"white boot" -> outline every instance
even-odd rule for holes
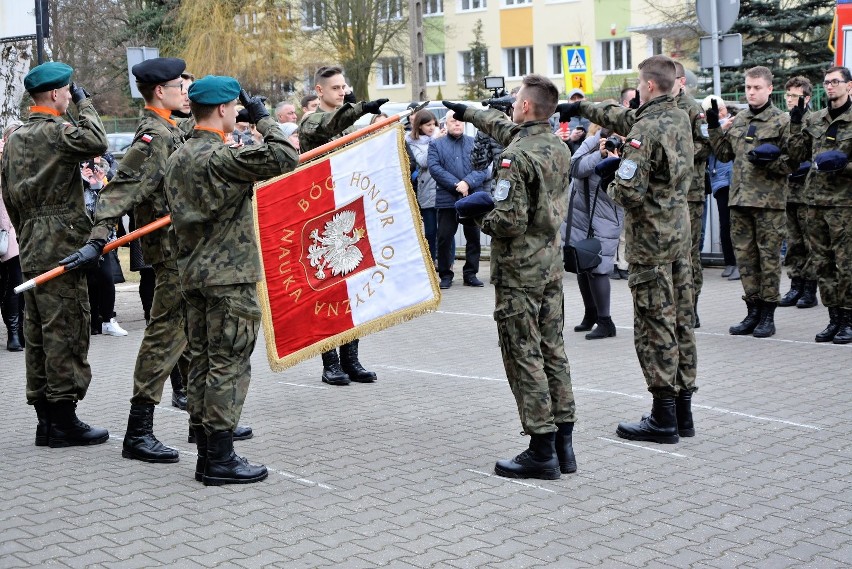
[[[102,333],[106,335],[117,336],[117,337],[129,335],[127,331],[120,327],[115,318],[111,318],[109,322],[102,323]]]

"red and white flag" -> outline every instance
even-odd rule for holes
[[[441,299],[438,284],[422,228],[417,201],[411,186],[402,128],[397,124],[278,178],[256,185],[254,202],[255,226],[265,280],[258,285],[268,357],[272,370],[279,371],[349,341],[436,309]]]

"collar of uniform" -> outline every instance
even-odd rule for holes
[[[176,126],[177,124],[171,117],[171,111],[167,109],[151,107],[146,105],[143,109],[150,111],[166,121],[172,126]]]
[[[553,131],[548,120],[537,120],[535,121],[529,121],[522,124],[518,133],[518,138],[544,133],[549,133]]]
[[[738,114],[745,114],[746,117],[751,120],[766,121],[773,117],[781,111],[769,101],[766,105],[762,107],[757,114],[754,113],[750,106],[744,111]]]
[[[223,131],[209,127],[200,126],[196,125],[193,130],[200,131],[203,133],[213,133],[219,136],[224,144],[227,141],[225,133]]]
[[[30,106],[30,113],[36,113],[47,114],[59,117],[61,113],[54,109],[49,107],[39,106]]]
[[[639,117],[658,110],[660,110],[667,106],[675,106],[675,101],[671,94],[666,94],[655,98],[641,105],[636,111],[636,116]]]

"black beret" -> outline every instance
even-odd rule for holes
[[[489,192],[474,192],[474,193],[460,199],[455,204],[456,210],[460,218],[465,218],[474,217],[485,214],[494,209],[494,200]]]
[[[144,61],[133,66],[131,71],[138,83],[147,84],[161,84],[177,78],[186,70],[186,64],[184,60],[177,58],[153,58]]]
[[[776,146],[772,144],[764,143],[755,148],[747,153],[748,160],[757,165],[767,165],[778,159],[781,155],[781,150]]]
[[[812,165],[810,161],[802,162],[796,170],[788,176],[790,181],[796,183],[803,183]]]
[[[815,156],[813,160],[815,170],[821,173],[831,173],[843,170],[848,165],[849,157],[843,151],[833,150],[821,153]]]

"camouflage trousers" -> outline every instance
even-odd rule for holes
[[[676,396],[682,390],[696,392],[697,352],[694,334],[694,302],[691,259],[680,259],[666,265],[641,265],[631,264],[628,282],[634,305],[634,345],[649,391],[655,396]]]
[[[153,265],[155,276],[155,286],[150,321],[144,333],[135,365],[133,392],[130,404],[159,404],[165,383],[187,345],[184,324],[184,305],[180,290],[179,275],[175,261]]]
[[[83,400],[91,380],[91,369],[87,360],[90,337],[90,309],[85,271],[77,270],[60,276],[23,293],[25,301],[24,334],[26,341],[25,359],[26,367],[26,396],[29,404],[45,399],[50,402]],[[40,273],[24,273],[24,280],[32,279]]]
[[[784,263],[790,278],[803,278],[807,280],[816,280],[816,275],[809,261],[810,246],[808,241],[807,224],[808,208],[806,204],[787,202],[786,209],[787,248]]]
[[[780,279],[781,273],[780,252],[786,231],[786,212],[782,210],[736,206],[732,206],[730,210],[731,224],[731,237],[741,277],[744,294],[743,299],[748,302],[763,301],[777,304],[780,300]]]
[[[562,332],[564,323],[564,298],[561,280],[556,280],[537,288],[519,288],[496,286],[494,318],[497,324],[499,341],[508,382],[516,401],[522,427],[527,434],[542,434],[556,431],[556,424],[576,421],[574,399],[571,381],[569,363],[565,352]]]
[[[824,305],[830,307],[852,309],[852,207],[834,207],[808,206],[808,234],[814,270],[818,277],[820,296]],[[27,337],[27,345],[29,350],[29,337]]]
[[[256,285],[252,283],[207,287],[182,292],[186,305],[186,329],[191,359],[187,388],[188,408],[191,426],[196,427],[202,426],[208,434],[235,429],[238,423],[249,386],[251,372],[250,357],[254,349],[261,320],[261,311],[257,304]]]
[[[688,204],[690,217],[691,237],[692,244],[691,253],[691,262],[694,292],[694,298],[697,300],[702,288],[703,282],[703,269],[701,261],[701,253],[702,245],[701,240],[705,207],[705,202],[694,202],[690,201]]]

